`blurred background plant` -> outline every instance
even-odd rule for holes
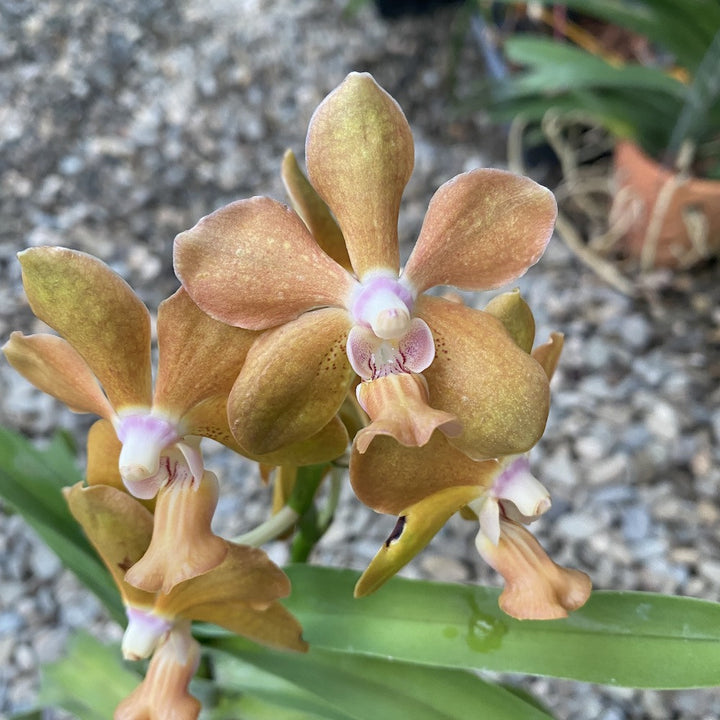
[[[537,157],[537,146],[550,145],[560,162],[562,179],[559,195],[569,195],[569,215],[581,215],[581,222],[562,234],[580,255],[628,293],[634,289],[592,252],[618,251],[639,260],[644,271],[654,266],[688,266],[720,250],[719,187],[708,181],[720,180],[720,5],[714,0],[690,0],[681,5],[666,0],[537,2],[525,3],[475,1],[474,34],[484,51],[488,73],[461,103],[464,110],[486,106],[493,121],[512,124],[509,160],[518,165],[521,144],[526,157]],[[614,145],[614,170],[579,172],[580,167],[607,157]],[[602,221],[608,207],[597,196],[612,197],[609,227]],[[612,185],[604,187],[602,178],[612,175]],[[591,242],[581,242],[576,235],[590,236]]]

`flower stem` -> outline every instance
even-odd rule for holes
[[[284,506],[281,510],[264,522],[252,530],[233,539],[232,542],[257,547],[278,537],[291,528],[299,518],[299,514],[290,507]]]

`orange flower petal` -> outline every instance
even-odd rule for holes
[[[257,609],[237,603],[223,604],[213,602],[205,605],[194,607],[193,616],[198,620],[215,624],[255,641],[274,648],[306,652],[309,646],[302,638],[302,627],[293,615],[279,603],[273,603],[265,609]]]
[[[153,515],[137,501],[126,493],[109,486],[99,485],[85,488],[79,483],[63,491],[72,515],[80,524],[112,575],[120,591],[126,605],[150,608],[154,601],[154,594],[142,591],[124,581],[128,569],[143,556],[150,542],[153,530]]]
[[[23,281],[30,305],[35,315],[58,332],[81,354],[100,383],[116,411],[124,407],[149,406],[151,397],[150,322],[149,312],[124,280],[99,260],[85,253],[58,247],[40,247],[22,251],[18,256],[22,266]]]
[[[114,714],[114,720],[197,720],[202,708],[201,703],[188,692],[189,684],[197,669],[200,659],[200,645],[188,636],[183,652],[178,652],[175,636],[179,631],[173,631],[170,636],[156,651],[151,659],[145,678],[133,692],[119,704]]]
[[[500,322],[489,314],[438,298],[421,296],[415,311],[430,325],[436,344],[436,358],[424,373],[430,392],[429,402],[434,408],[455,414],[463,427],[463,433],[451,441],[457,448],[477,459],[522,453],[532,447],[542,435],[549,410],[549,389],[547,377],[538,363],[515,344]]]
[[[227,554],[222,563],[209,572],[186,581],[175,586],[168,595],[159,597],[155,609],[161,615],[173,617],[180,616],[195,620],[194,607],[213,603],[224,604],[235,602],[250,605],[258,609],[266,608],[273,602],[290,594],[290,581],[282,570],[260,549],[248,546],[228,543]]]
[[[203,574],[217,567],[224,559],[228,551],[228,543],[212,533],[211,522],[219,495],[219,487],[216,475],[207,471],[198,485],[188,477],[176,475],[158,494],[151,542],[143,557],[130,568],[125,576],[126,582],[145,591],[168,593],[178,584]]]
[[[92,372],[83,358],[69,343],[61,338],[47,334],[25,336],[19,332],[13,332],[2,350],[11,366],[36,387],[58,399],[75,412],[83,413],[90,412],[111,420],[115,413]]]
[[[549,380],[552,378],[557,367],[564,343],[564,336],[562,333],[554,332],[550,334],[550,340],[534,349],[531,354],[535,359],[543,368]]]
[[[310,437],[330,422],[342,404],[354,374],[345,354],[345,345],[351,322],[347,311],[331,308],[326,308],[307,313],[296,320],[266,334],[255,343],[248,354],[243,369],[232,390],[228,402],[228,413],[233,434],[241,447],[254,455],[263,455]]]
[[[283,464],[299,466],[314,464],[334,460],[345,452],[349,441],[347,430],[338,417],[333,417],[329,422],[310,437],[287,444],[276,450],[263,454],[254,454],[241,447],[230,431],[227,416],[227,399],[224,395],[208,399],[192,408],[182,421],[188,434],[211,438],[236,452],[260,463],[272,466]]]
[[[106,420],[102,419],[95,422],[89,430],[87,444],[87,461],[86,478],[88,485],[109,485],[121,491],[126,492],[119,470],[118,460],[122,446],[111,423]]]
[[[206,398],[221,394],[228,394],[241,368],[248,350],[257,337],[257,333],[230,326],[212,319],[194,304],[185,290],[181,289],[159,305],[157,323],[159,362],[153,406],[162,409],[174,417],[180,418],[185,412]]]
[[[255,330],[270,328],[292,320],[304,312],[318,306],[345,306],[357,282],[318,246],[299,217],[283,205],[264,196],[232,203],[203,218],[191,229],[178,235],[175,240],[174,257],[176,273],[195,303],[214,318],[228,324]]]
[[[306,165],[312,184],[331,209],[344,235],[353,268],[360,279],[372,270],[389,269],[397,273],[399,266],[397,224],[401,196],[411,174],[414,162],[414,148],[410,128],[398,104],[366,73],[351,73],[316,109],[309,126],[306,145]]]
[[[476,498],[481,490],[475,485],[469,486],[451,487],[429,496],[401,513],[395,528],[373,559],[356,584],[354,592],[355,597],[361,597],[372,593],[394,575],[423,549],[453,514],[469,502]]]
[[[337,459],[346,452],[349,441],[348,433],[343,422],[335,415],[330,422],[309,438],[293,442],[275,451],[260,455],[253,455],[240,451],[257,462],[268,465],[284,465],[303,466],[327,462]]]
[[[501,294],[492,299],[483,310],[501,321],[507,331],[519,347],[529,354],[533,345],[535,334],[535,323],[531,309],[522,297],[518,289]]]
[[[457,176],[440,187],[432,198],[416,245],[405,267],[404,277],[417,293],[438,285],[449,285],[466,290],[485,290],[500,287],[523,275],[542,255],[551,237],[557,212],[556,202],[551,192],[528,178],[497,169],[478,169]]]
[[[501,518],[501,532],[499,544],[495,545],[480,532],[477,537],[476,546],[482,557],[505,578],[506,585],[499,599],[501,610],[518,619],[545,620],[566,617],[569,612],[582,606],[587,600],[591,591],[591,581],[587,575],[579,571],[561,567],[552,562],[535,538],[521,524]]]
[[[454,415],[431,408],[428,404],[427,386],[422,375],[403,373],[378,378],[374,380],[361,383],[357,389],[358,401],[371,419],[371,424],[358,432],[355,438],[355,446],[358,452],[364,453],[375,435],[389,435],[405,446],[421,446],[426,444],[434,431],[438,429],[447,435],[458,435],[461,431],[461,427]]]
[[[354,447],[350,462],[350,478],[357,497],[366,505],[379,512],[396,515],[429,496],[449,488],[474,485],[483,488],[489,488],[498,469],[498,463],[493,460],[482,462],[473,461],[466,455],[453,447],[442,433],[435,432],[428,443],[421,447],[406,448],[387,436],[377,436],[365,453],[361,455]]]
[[[283,183],[290,199],[293,208],[303,221],[320,247],[334,260],[345,269],[352,272],[352,268],[343,235],[325,202],[320,197],[302,172],[292,151],[288,150],[284,154],[281,172]]]

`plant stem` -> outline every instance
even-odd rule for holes
[[[233,539],[232,542],[257,547],[278,537],[291,528],[299,518],[299,514],[290,507],[284,506],[280,511],[252,530]]]

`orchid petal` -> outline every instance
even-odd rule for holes
[[[549,390],[547,377],[538,363],[516,345],[498,320],[489,314],[438,298],[422,296],[417,305],[417,312],[430,325],[436,344],[436,358],[424,373],[430,392],[429,402],[433,407],[455,414],[463,427],[462,434],[450,442],[458,448],[476,459],[521,453],[532,447],[542,435],[549,410]]]
[[[229,396],[228,411],[231,429],[240,446],[256,456],[279,450],[286,445],[309,438],[330,422],[342,404],[354,374],[345,354],[345,344],[351,321],[346,311],[332,308],[326,308],[307,313],[296,320],[264,335],[253,346],[247,356],[245,364]]]
[[[127,570],[143,556],[150,542],[153,529],[153,515],[128,494],[112,487],[101,485],[85,488],[79,483],[63,491],[71,513],[80,524],[115,580],[126,605],[151,608],[154,601],[154,594],[142,591],[125,582],[124,577]]]
[[[564,337],[562,333],[554,332],[550,334],[550,340],[534,349],[531,354],[535,359],[543,368],[549,380],[552,378],[557,367],[564,343]]]
[[[288,150],[284,153],[281,172],[282,180],[294,210],[301,218],[318,244],[331,258],[348,271],[353,272],[344,238],[326,203],[322,200],[301,170],[292,151]]]
[[[109,485],[124,492],[125,488],[120,475],[118,461],[122,445],[118,439],[114,428],[109,421],[102,419],[95,422],[89,430],[87,444],[87,457],[86,480],[89,485]]]
[[[354,597],[362,597],[373,592],[394,575],[424,548],[455,512],[478,496],[479,488],[474,485],[469,486],[451,487],[431,495],[420,501],[401,513],[395,528],[355,585]]]
[[[303,440],[299,440],[284,446],[275,451],[259,455],[247,455],[251,460],[268,465],[286,465],[303,466],[327,462],[337,459],[345,453],[349,442],[348,432],[343,423],[338,416],[334,416],[330,422],[310,437]],[[245,454],[245,450],[240,452]]]
[[[213,601],[204,605],[196,606],[193,611],[193,616],[200,621],[213,623],[264,645],[280,649],[304,652],[308,651],[308,645],[302,638],[302,627],[294,616],[280,604],[275,602],[265,609],[258,609],[237,603],[221,604]]]
[[[54,335],[44,334],[25,336],[19,332],[13,332],[2,350],[11,366],[36,387],[63,402],[74,412],[85,413],[90,412],[110,420],[114,415],[114,411],[92,372],[83,358],[67,341]]]
[[[145,591],[168,593],[178,584],[208,572],[221,564],[228,552],[227,542],[213,534],[210,526],[219,495],[219,485],[214,473],[206,472],[199,484],[188,477],[183,477],[181,468],[167,486],[161,489],[158,495],[155,512],[152,539],[143,557],[130,568],[125,576],[125,581]]]
[[[569,612],[582,606],[588,599],[591,589],[591,581],[586,574],[576,570],[563,568],[552,562],[535,538],[521,524],[501,518],[501,532],[499,544],[495,545],[480,531],[476,540],[477,549],[483,558],[505,578],[506,585],[499,599],[501,610],[518,619],[546,620],[566,617]]]
[[[126,282],[99,260],[85,253],[58,247],[40,247],[26,250],[18,254],[22,267],[23,281],[30,305],[35,315],[63,336],[83,357],[98,380],[116,411],[124,407],[149,406],[151,397],[150,319],[148,311]]]
[[[529,354],[533,345],[535,334],[535,323],[531,309],[522,297],[518,289],[496,296],[490,301],[483,310],[501,321],[507,331],[519,347]]]
[[[157,325],[159,356],[158,372],[153,403],[153,408],[162,410],[172,416],[179,418],[192,407],[208,397],[221,394],[228,394],[243,364],[245,356],[258,334],[216,321],[200,310],[192,301],[183,288],[159,305]]]
[[[185,651],[179,654],[173,636],[180,631],[175,630],[153,655],[144,679],[132,693],[119,704],[114,714],[114,720],[197,720],[202,708],[201,703],[188,692],[188,687],[198,667],[201,653],[199,644],[188,635]]]
[[[367,506],[381,513],[399,515],[407,508],[434,494],[449,488],[474,485],[482,489],[490,488],[499,466],[496,460],[481,462],[474,461],[453,447],[442,433],[435,432],[428,443],[421,447],[406,448],[387,436],[377,436],[363,455],[353,448],[350,464],[350,477],[355,494]]]
[[[388,269],[397,273],[399,266],[397,224],[401,196],[411,174],[414,162],[414,148],[410,128],[397,102],[366,73],[351,73],[317,108],[310,121],[306,145],[306,165],[312,184],[331,209],[344,235],[352,266],[361,281],[369,271]]]
[[[552,234],[557,211],[554,197],[550,191],[526,177],[495,169],[478,169],[457,176],[440,187],[431,200],[418,240],[402,275],[417,293],[438,285],[449,285],[466,290],[487,290],[502,286],[520,277],[541,257]]]
[[[160,614],[170,616],[180,616],[195,620],[194,607],[215,603],[221,604],[236,603],[251,605],[257,609],[267,607],[273,602],[290,594],[290,581],[282,570],[261,549],[229,543],[224,561],[212,570],[175,586],[169,594],[158,598],[156,609]]]
[[[427,386],[423,377],[415,374],[403,373],[390,375],[361,383],[357,388],[357,397],[360,404],[372,420],[371,424],[358,432],[355,438],[355,446],[359,453],[364,453],[375,435],[390,435],[402,445],[415,447],[425,445],[436,429],[450,436],[460,434],[462,429],[455,416],[449,413],[433,409],[428,404]]]
[[[299,217],[283,205],[264,196],[232,203],[203,218],[193,228],[176,236],[174,250],[175,271],[194,302],[203,310],[215,319],[228,324],[254,330],[266,329],[291,321],[307,310],[321,306],[344,307],[357,282],[318,246]]]
[[[227,418],[227,399],[224,395],[208,399],[196,406],[184,417],[184,424],[188,433],[211,438],[236,452],[257,462],[272,466],[283,464],[302,466],[334,460],[345,452],[349,440],[347,431],[338,417],[333,417],[329,422],[310,437],[287,444],[276,450],[263,454],[254,454],[241,447],[231,433]]]

